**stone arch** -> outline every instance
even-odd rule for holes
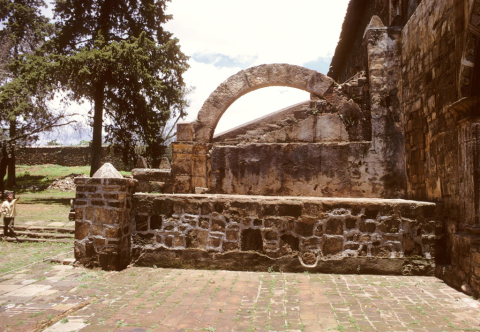
[[[282,86],[295,88],[309,92],[326,100],[335,107],[342,107],[350,109],[357,112],[361,109],[351,100],[340,92],[334,89],[334,80],[319,72],[295,65],[283,64],[266,64],[244,70],[230,77],[217,88],[206,100],[198,114],[197,120],[193,124],[193,141],[200,143],[208,143],[212,141],[213,135],[216,127],[221,117],[231,104],[244,95],[248,93],[262,88],[274,86]]]

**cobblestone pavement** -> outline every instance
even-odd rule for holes
[[[480,331],[480,303],[473,299],[449,287],[438,279],[430,277],[406,277],[390,276],[260,273],[221,271],[183,270],[133,267],[120,272],[107,272],[46,263],[42,263],[8,274],[0,275],[0,331],[136,331],[324,331]]]

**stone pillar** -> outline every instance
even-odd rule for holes
[[[209,148],[207,144],[195,142],[195,136],[194,123],[190,122],[182,122],[177,124],[177,143],[172,143],[173,161],[172,159],[173,191],[175,193],[194,193],[197,187],[208,188],[207,156]]]
[[[462,224],[471,225],[480,225],[480,136],[480,123],[468,121],[468,119],[460,124],[458,128],[459,154],[459,164],[460,168],[459,173],[459,196],[463,198],[460,201],[460,214],[463,218]]]
[[[76,260],[88,267],[100,267],[105,270],[122,270],[130,263],[131,251],[131,237],[130,222],[131,198],[136,180],[115,177],[95,177],[105,166],[104,166],[91,178],[76,178],[74,181],[76,185],[75,216],[75,246],[74,251]]]
[[[401,49],[399,45],[401,30],[396,28],[386,28],[379,17],[374,15],[365,33],[365,40],[368,57],[368,72],[372,130],[372,151],[383,164],[384,172],[382,178],[385,184],[385,198],[405,198],[407,186],[405,164],[405,142],[403,132],[403,115],[401,109]]]

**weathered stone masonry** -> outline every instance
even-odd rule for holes
[[[52,164],[64,166],[85,166],[90,165],[90,159],[91,148],[87,146],[39,146],[37,147],[28,147],[17,149],[15,153],[16,155],[16,163],[20,165],[39,165]],[[130,170],[132,165],[125,165],[122,159],[122,154],[114,151],[112,147],[102,147],[102,161],[103,163],[107,162],[113,164],[118,170]]]
[[[75,223],[75,258],[81,263],[90,267],[100,266],[106,270],[120,270],[124,268],[130,263],[131,241],[130,216],[131,206],[131,198],[136,181],[131,179],[111,178],[76,178]]]
[[[135,194],[133,199],[132,228],[132,259],[139,265],[172,267],[221,268],[241,270],[266,270],[269,266],[286,271],[301,271],[400,274],[408,275],[415,274],[426,275],[433,274],[436,260],[443,259],[443,227],[441,207],[431,203],[421,203],[412,201],[373,199],[342,199],[212,195],[155,195]]]
[[[369,74],[370,88],[379,80],[394,83],[391,79],[398,80],[397,88],[392,90],[398,100],[404,141],[407,182],[407,195],[408,199],[435,201],[445,205],[446,263],[436,275],[456,287],[480,293],[479,247],[480,243],[480,187],[478,170],[480,146],[479,134],[480,86],[480,1],[476,0],[394,0],[352,0],[344,25],[342,37],[333,60],[330,76],[340,82],[364,69]],[[371,66],[371,40],[375,35],[386,41],[386,48],[397,45],[392,62],[385,61],[384,65]],[[369,29],[363,34],[373,15],[378,15],[376,29]],[[389,103],[387,98],[380,98],[380,105]],[[395,106],[386,112],[395,115]]]

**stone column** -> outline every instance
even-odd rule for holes
[[[372,151],[383,164],[384,172],[381,176],[385,184],[385,198],[402,198],[406,196],[407,186],[405,164],[405,142],[403,132],[403,116],[400,105],[401,93],[401,50],[399,46],[400,30],[396,28],[386,28],[378,16],[373,16],[371,21],[365,33],[365,42],[367,46],[370,101],[372,130]]]
[[[88,267],[100,267],[105,270],[122,270],[130,263],[131,251],[131,237],[130,222],[131,198],[136,180],[123,178],[110,164],[106,164],[91,178],[76,178],[74,181],[77,186],[76,190],[75,211],[75,246],[74,251],[76,260]],[[117,173],[105,172],[105,166],[113,170]]]
[[[177,143],[172,143],[173,157],[172,163],[173,189],[173,193],[194,193],[196,188],[208,188],[207,156],[209,148],[209,144],[200,143],[196,143],[194,135],[193,124],[189,122],[177,123]]]

